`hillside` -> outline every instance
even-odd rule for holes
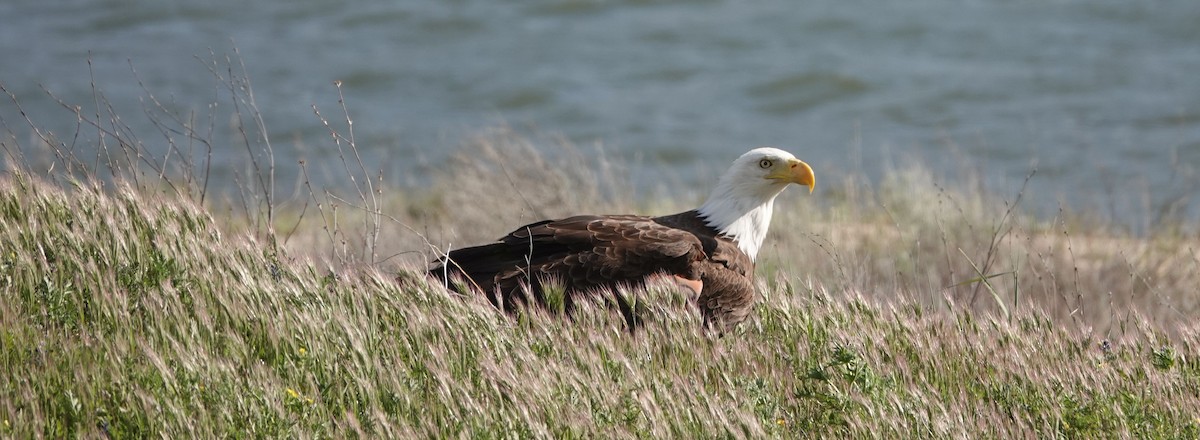
[[[470,244],[493,238],[532,216],[591,210],[663,212],[681,208],[696,199],[620,198],[619,178],[582,172],[571,157],[514,160],[512,154],[531,147],[518,138],[484,138],[427,189],[376,188],[360,198],[367,210],[354,208],[354,198],[309,193],[264,217],[156,185],[61,179],[59,184],[15,170],[0,180],[0,365],[0,437],[228,437],[622,437],[1177,438],[1200,437],[1200,338],[1197,331],[1197,239],[1180,227],[1142,237],[1067,215],[1049,220],[1022,215],[1016,204],[978,192],[950,191],[919,169],[896,172],[876,191],[855,178],[831,182],[813,197],[793,195],[783,200],[758,274],[761,296],[753,316],[732,335],[708,336],[680,293],[662,287],[638,294],[651,321],[641,333],[627,334],[618,316],[600,307],[585,307],[570,320],[539,309],[514,318],[501,315],[479,298],[459,298],[424,282],[417,267],[439,243]],[[495,192],[521,190],[522,206],[493,199]]]

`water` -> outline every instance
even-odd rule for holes
[[[9,0],[0,5],[0,79],[37,121],[67,133],[75,119],[42,93],[39,84],[73,103],[92,103],[92,79],[134,127],[154,133],[139,117],[141,91],[129,69],[131,63],[149,90],[185,109],[204,109],[218,91],[201,61],[239,49],[284,168],[295,164],[297,143],[311,162],[334,157],[328,135],[311,111],[314,103],[333,119],[339,116],[333,80],[342,80],[359,142],[370,160],[401,180],[417,178],[465,136],[502,123],[530,132],[560,134],[580,144],[601,142],[610,153],[640,161],[639,180],[653,180],[664,164],[686,176],[691,169],[713,171],[750,146],[775,145],[791,150],[823,172],[862,171],[873,174],[912,157],[945,174],[969,164],[1002,191],[1013,191],[1036,163],[1029,200],[1050,211],[1060,202],[1082,209],[1102,208],[1122,221],[1143,222],[1174,202],[1198,206],[1200,155],[1200,2],[1189,0],[1133,1],[914,0],[899,2],[827,1],[823,2],[691,0],[361,1],[292,0],[173,2],[158,0]],[[11,101],[0,105],[0,117],[24,137]],[[236,168],[234,146],[216,151],[218,169]]]

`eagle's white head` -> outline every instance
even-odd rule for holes
[[[793,183],[809,187],[810,194],[815,186],[815,178],[811,167],[788,152],[774,148],[756,148],[740,156],[722,176],[707,200],[698,210],[708,225],[734,240],[740,249],[754,260],[768,231],[772,215],[774,199],[789,185]]]

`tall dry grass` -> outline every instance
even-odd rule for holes
[[[210,212],[195,203],[143,195],[126,185],[109,192],[90,182],[66,189],[18,175],[0,182],[0,330],[0,362],[10,374],[0,375],[0,431],[6,436],[283,436],[290,437],[359,436],[712,437],[960,437],[1097,436],[1178,438],[1200,435],[1196,325],[1183,326],[1170,337],[1136,314],[1119,340],[1085,336],[1036,311],[1019,310],[1009,319],[951,302],[934,309],[900,292],[885,303],[856,292],[780,275],[770,287],[764,283],[754,316],[736,332],[717,339],[702,333],[699,319],[677,291],[652,289],[645,294],[652,320],[641,334],[626,334],[620,317],[605,308],[587,304],[569,321],[532,309],[518,318],[505,317],[480,298],[462,298],[419,281],[397,284],[390,274],[366,268],[329,273],[310,264],[279,259],[253,234],[221,232]]]

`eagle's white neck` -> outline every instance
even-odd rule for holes
[[[708,225],[723,234],[732,238],[741,250],[754,260],[767,234],[772,216],[774,200],[787,184],[739,181],[724,175],[705,203],[697,210]]]

